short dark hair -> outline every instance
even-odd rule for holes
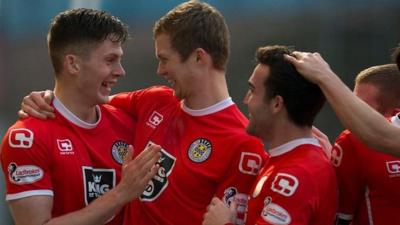
[[[386,111],[395,109],[400,107],[400,72],[396,65],[397,64],[384,64],[386,65],[381,65],[370,67],[360,72],[357,76],[355,80],[355,85],[365,84],[369,84],[377,88],[379,92],[378,94],[379,102],[379,109],[377,109],[380,113],[384,114]]]
[[[224,18],[217,9],[205,3],[198,1],[189,1],[179,5],[170,11],[156,22],[153,31],[154,38],[161,34],[166,34],[170,36],[172,46],[180,55],[181,61],[185,61],[196,48],[202,48],[211,55],[213,61],[213,65],[216,69],[225,70],[229,55],[229,31]]]
[[[278,95],[283,98],[285,107],[288,113],[289,119],[298,126],[312,126],[316,116],[321,109],[325,102],[325,97],[318,85],[311,83],[301,76],[294,66],[285,60],[284,59],[284,54],[291,54],[292,50],[288,47],[275,45],[276,46],[267,46],[259,48],[256,53],[256,58],[257,62],[268,66],[270,73],[264,84],[266,89],[265,99],[266,101]]]
[[[48,36],[48,44],[49,52],[56,75],[61,71],[63,56],[68,53],[78,54],[83,56],[87,56],[89,50],[106,39],[108,39],[114,42],[119,42],[124,43],[128,36],[127,26],[124,24],[117,18],[106,12],[93,9],[80,8],[76,9],[73,9],[62,12],[55,17],[50,25]]]

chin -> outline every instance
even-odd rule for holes
[[[105,104],[109,103],[110,99],[111,98],[107,95],[108,96],[100,96],[98,99],[97,104]]]

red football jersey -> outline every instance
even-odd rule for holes
[[[112,99],[111,104],[126,110],[137,119],[137,135],[135,141],[135,156],[148,145],[154,143],[162,147],[161,167],[157,175],[153,178],[140,198],[128,206],[125,215],[125,224],[131,224],[150,225],[154,224],[173,225],[201,224],[207,207],[214,195],[222,198],[227,205],[233,200],[235,195],[240,207],[238,215],[240,224],[244,224],[244,215],[247,202],[247,195],[260,169],[266,160],[267,156],[260,141],[246,133],[245,128],[248,122],[230,98],[202,110],[192,110],[185,107],[183,103],[176,98],[170,88],[164,87],[152,87],[139,91],[121,94]]]
[[[275,148],[269,150],[270,158],[267,165],[262,170],[255,183],[249,200],[247,224],[250,225],[258,224],[303,225],[328,225],[333,224],[335,214],[337,207],[337,186],[335,174],[333,167],[316,139],[312,138],[303,138],[291,141]]]
[[[372,224],[377,225],[400,224],[400,191],[400,158],[378,152],[369,148],[356,138],[350,131],[345,130],[337,139],[334,147],[332,151],[332,163],[336,166],[336,170],[339,187],[339,208],[337,216],[340,219],[353,221],[352,225],[359,225]],[[400,125],[398,116],[392,118],[392,123]]]
[[[94,124],[86,123],[75,116],[62,105],[56,98],[53,103],[55,108],[56,119],[42,120],[31,117],[17,121],[8,131],[3,140],[1,155],[2,168],[5,175],[7,189],[6,200],[13,200],[36,195],[44,195],[53,196],[53,205],[52,216],[56,217],[80,209],[115,186],[120,179],[120,172],[122,160],[127,151],[127,145],[133,143],[133,134],[135,127],[134,120],[122,110],[106,105],[97,107],[99,118],[98,122]],[[122,214],[121,214],[107,224],[122,224]]]

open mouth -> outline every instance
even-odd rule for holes
[[[110,91],[111,91],[111,89],[115,84],[117,82],[113,82],[103,81],[101,84],[101,86],[105,88]]]

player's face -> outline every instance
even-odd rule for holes
[[[258,64],[255,68],[249,80],[249,89],[244,99],[244,103],[247,105],[249,114],[249,123],[246,129],[249,134],[256,136],[262,139],[265,139],[265,133],[270,129],[270,125],[272,118],[270,106],[270,102],[267,100],[265,98],[266,91],[264,83],[266,79],[268,79],[269,70],[268,66],[262,64]]]
[[[366,83],[360,83],[355,86],[354,90],[354,94],[359,98],[365,102],[370,106],[377,111],[381,113],[385,113],[379,101],[379,90],[374,86],[370,84]]]
[[[192,93],[194,89],[193,86],[196,85],[193,81],[192,60],[189,59],[184,62],[182,62],[179,54],[176,50],[172,48],[170,39],[169,35],[165,34],[159,34],[155,39],[155,46],[156,56],[159,61],[157,69],[157,74],[163,77],[171,86],[174,91],[174,95],[179,98],[182,99],[188,98]]]
[[[123,51],[121,47],[121,43],[115,43],[107,39],[104,42],[92,48],[88,57],[82,59],[82,63],[79,64],[80,74],[78,84],[78,90],[89,104],[93,105],[106,103],[108,102],[112,87],[117,83],[119,77],[125,75],[125,72],[121,64],[121,62]]]

